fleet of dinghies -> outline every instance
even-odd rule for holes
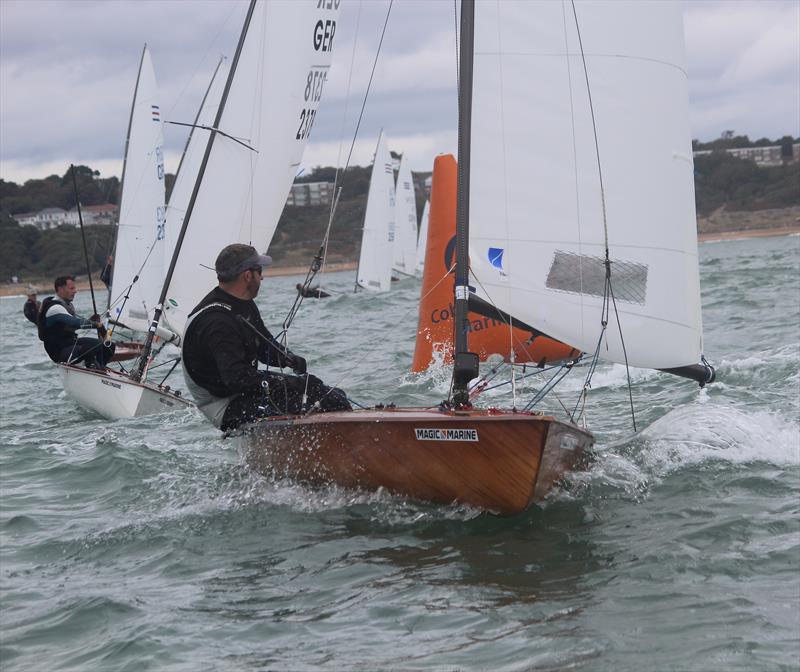
[[[372,170],[355,288],[382,293],[390,289],[393,271],[409,276],[423,270],[415,370],[422,371],[436,361],[453,369],[449,396],[424,409],[383,406],[350,411],[263,418],[236,431],[235,437],[255,470],[308,483],[377,490],[435,502],[456,502],[503,514],[514,514],[545,498],[555,483],[582,461],[595,440],[585,426],[593,373],[598,360],[662,370],[706,384],[715,376],[703,357],[693,180],[681,12],[677,3],[542,0],[534,3],[478,3],[461,0],[459,36],[459,157],[438,156],[434,168],[431,198],[417,232],[416,205],[410,170],[404,154],[396,180],[385,134],[379,135]],[[142,356],[129,374],[83,371],[112,402],[89,405],[108,417],[136,415],[176,398],[148,380],[151,355],[159,328],[181,336],[190,310],[214,283],[213,258],[222,247],[233,242],[269,245],[317,111],[332,52],[339,2],[273,3],[251,0],[233,59],[211,121],[196,124],[185,160],[195,167],[181,171],[163,229],[163,187],[148,174],[147,189],[155,195],[141,216],[169,253],[156,300],[151,278],[139,287],[122,319],[150,319]],[[537,410],[539,403],[573,370],[584,378],[573,407],[562,420]],[[507,375],[510,404],[480,408],[476,402],[501,367]],[[524,365],[542,377],[530,400],[518,399],[516,381]],[[160,122],[150,101],[150,149],[160,146]],[[126,158],[125,190],[129,189],[141,159]],[[497,353],[502,359],[481,374],[479,362]],[[160,164],[156,152],[145,161],[144,174]],[[320,265],[317,256],[306,279],[309,284]],[[646,134],[651,144],[644,155],[638,143]],[[164,269],[164,252],[151,266]]]
[[[427,234],[427,209],[423,214],[425,231],[418,233],[416,191],[411,173],[409,157],[405,154],[401,156],[395,181],[394,161],[389,151],[385,133],[380,131],[371,174],[354,290],[362,289],[374,292],[383,292],[391,290],[391,281],[420,275],[423,266]]]

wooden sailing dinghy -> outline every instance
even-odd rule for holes
[[[248,463],[259,471],[316,485],[335,484],[348,488],[371,490],[381,488],[413,498],[445,504],[459,502],[508,516],[523,511],[533,503],[542,501],[555,483],[576,466],[593,441],[590,433],[547,416],[495,410],[466,409],[461,411],[406,408],[388,409],[318,414],[300,418],[277,418],[257,423],[239,439],[248,447]]]
[[[550,416],[470,407],[468,383],[478,375],[478,354],[469,351],[469,309],[477,298],[509,316],[605,360],[665,370],[704,383],[713,381],[713,370],[703,361],[686,76],[682,63],[682,26],[679,8],[672,3],[577,2],[571,15],[563,2],[483,3],[461,0],[459,118],[458,212],[455,249],[453,394],[438,410],[384,409],[264,420],[251,425],[242,439],[253,465],[270,473],[306,481],[372,489],[381,487],[402,496],[465,503],[505,514],[516,513],[544,497],[555,481],[571,469],[593,442],[592,436],[572,422],[562,422]],[[660,137],[642,153],[639,139],[655,126]],[[599,93],[591,103],[592,83]],[[588,376],[581,397],[590,389]]]

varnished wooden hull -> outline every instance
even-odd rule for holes
[[[574,467],[593,442],[592,434],[548,416],[498,411],[475,410],[459,413],[420,409],[385,409],[311,415],[307,417],[266,419],[247,427],[241,435],[249,464],[258,471],[313,484],[336,484],[344,487],[371,490],[383,488],[395,494],[441,503],[459,502],[505,515],[518,513],[545,496],[557,480]]]

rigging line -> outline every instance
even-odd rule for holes
[[[345,128],[350,100],[352,79],[354,67],[354,62],[358,37],[360,33],[360,21],[363,4],[363,0],[359,0],[358,10],[355,28],[355,32],[347,83],[346,92],[345,103],[340,131],[340,140],[337,152],[337,166],[334,178],[334,184],[333,191],[334,197],[331,201],[331,205],[328,222],[323,240],[322,268],[321,272],[324,276],[328,250],[330,231],[338,203],[341,192],[341,186],[338,186],[341,169],[341,155]],[[327,71],[325,76],[327,81]]]
[[[571,371],[573,367],[562,364],[562,368],[555,373],[550,379],[523,408],[523,411],[531,410],[534,406],[547,396]],[[559,399],[559,402],[568,414],[567,410]],[[553,394],[558,399],[557,395]]]
[[[378,60],[380,55],[385,34],[394,0],[390,0],[385,19],[381,35],[367,86],[362,103],[361,108],[351,144],[348,155],[342,174],[342,183],[339,187],[339,195],[343,189],[346,176],[346,171],[350,164],[355,145],[373,80]],[[335,210],[338,205],[338,196],[333,204],[325,234],[323,238],[323,243],[320,247],[323,252],[322,263],[324,264],[327,253],[327,243],[335,214]]]
[[[107,312],[110,317],[110,309],[114,306],[122,299],[122,304],[120,307],[118,315],[121,315],[130,296],[130,292],[133,286],[138,280],[154,249],[158,241],[158,234],[156,234],[156,238],[151,245],[145,258],[131,282],[122,293],[115,298],[108,306]],[[109,338],[113,335],[114,327],[109,332]]]
[[[510,327],[512,327],[511,323],[504,318],[500,310],[488,292],[472,269],[470,269],[470,275],[480,287],[493,307],[498,311],[498,316],[502,322]],[[527,347],[528,343],[515,338],[515,343],[525,354],[530,360],[531,362],[535,362],[530,352]],[[513,335],[513,328],[511,332]]]
[[[608,322],[608,300],[609,294],[608,287],[610,271],[608,267],[611,265],[609,261],[606,270],[606,277],[603,298],[603,304],[601,308],[601,329],[596,347],[594,351],[583,387],[570,417],[574,423],[574,415],[577,411],[577,408],[583,398],[585,406],[585,398],[588,390],[591,386],[591,381],[598,364],[599,358],[599,353],[601,348]]]
[[[577,228],[577,238],[578,250],[582,252],[582,229],[581,225],[582,215],[580,200],[579,186],[577,147],[575,116],[575,105],[573,95],[572,70],[570,62],[567,22],[565,3],[562,1],[562,21],[564,32],[565,61],[569,91],[570,121],[572,140],[572,149],[574,196]],[[578,274],[581,285],[583,287],[583,267],[579,265]],[[583,318],[581,318],[581,328],[583,325]]]
[[[251,132],[255,127],[257,135],[255,143],[261,146],[262,139],[261,134],[262,126],[260,121],[263,117],[264,93],[264,76],[266,44],[266,38],[267,16],[269,12],[268,7],[262,14],[260,30],[259,51],[257,63],[256,81],[258,86],[256,102],[251,111],[250,126]],[[253,153],[248,156],[250,166],[249,175],[250,181],[249,196],[250,203],[249,214],[249,235],[248,244],[253,246],[253,237],[255,185],[256,157]]]
[[[318,253],[312,261],[302,285],[303,289],[308,288],[315,278],[317,273],[322,268],[327,252],[328,238],[329,228],[328,231]],[[283,328],[278,337],[286,345],[288,329],[299,311],[305,297],[303,292],[298,292],[286,318],[283,323]],[[335,198],[337,204],[341,193],[341,188]]]
[[[360,127],[373,80],[375,71],[380,53],[394,0],[390,0],[385,19],[381,35],[367,86],[361,108],[354,135],[348,155],[344,170],[343,179],[350,162]]]
[[[359,360],[359,364],[363,364],[367,362],[370,357],[374,355],[378,348],[379,343],[375,343],[372,347],[365,350]],[[433,286],[424,296],[420,297],[420,303],[438,287],[442,282],[448,278],[450,274],[450,270],[448,270]],[[339,378],[335,384],[331,386],[331,389],[340,387],[346,379],[356,371],[354,366],[349,371]],[[418,308],[418,304],[414,304],[407,309],[399,316],[397,321],[401,324],[410,311]],[[325,398],[330,391],[322,396],[320,400]]]
[[[238,8],[237,3],[231,3],[231,7],[223,21],[220,22],[218,31],[210,41],[208,47],[202,55],[190,76],[186,80],[184,85],[175,99],[173,104],[170,109],[166,111],[167,116],[171,116],[199,71],[214,46],[218,41],[221,34],[226,28],[234,13]]]
[[[616,303],[613,291],[613,287],[609,281],[609,289],[620,336],[625,362],[627,380],[627,384],[634,432],[637,432],[635,413],[632,395],[632,387],[631,383],[630,370],[625,343],[620,322]]]
[[[608,232],[604,186],[600,157],[599,145],[593,101],[589,79],[588,72],[578,19],[574,0],[571,0],[576,29],[580,50],[586,84],[593,129],[593,135],[595,147],[600,188],[604,231],[606,260],[608,260],[609,254]]]
[[[86,243],[85,233],[84,228],[77,184],[75,166],[71,164],[72,174],[72,179],[76,204],[80,227],[84,255],[92,300],[93,314],[97,316],[97,311],[90,266]]]

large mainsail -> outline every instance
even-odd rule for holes
[[[166,261],[164,252],[165,224],[165,191],[163,149],[163,127],[156,80],[149,48],[144,45],[130,119],[126,148],[112,284],[116,305],[112,307],[112,316],[132,328],[143,331],[147,329],[148,311],[155,305],[164,275]],[[123,305],[120,299],[132,282],[129,298]]]
[[[181,334],[189,312],[216,282],[213,266],[217,254],[226,245],[237,242],[251,244],[263,251],[269,245],[314,122],[331,60],[339,3],[289,2],[259,2],[250,7],[238,54],[231,66],[233,73],[229,78],[222,112],[215,121],[217,130],[208,150],[190,201],[190,217],[166,294],[165,317],[170,328]]]
[[[363,232],[357,275],[357,285],[361,288],[377,292],[388,291],[391,285],[391,271],[395,229],[394,225],[395,197],[393,167],[385,136],[381,131],[377,146],[372,170],[364,221]]]
[[[395,193],[395,237],[393,251],[393,269],[404,275],[414,275],[416,266],[417,224],[415,190],[408,160],[404,152],[400,162]]]
[[[624,341],[620,337],[613,306],[599,354],[604,359],[643,367],[666,368],[698,363],[703,351],[687,85],[680,3],[575,1],[574,5],[560,0],[531,2],[476,3],[470,216],[470,254],[478,295],[547,334],[587,352],[595,352],[600,336],[608,248],[612,289]]]

